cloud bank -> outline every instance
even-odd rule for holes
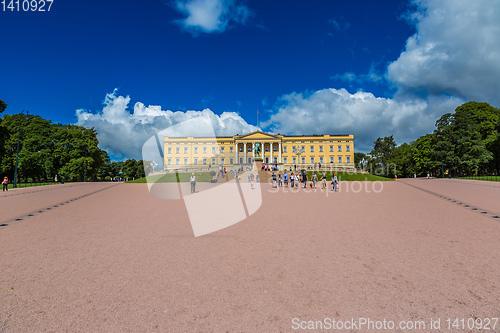
[[[131,98],[118,95],[117,90],[106,95],[102,111],[94,113],[81,109],[76,111],[77,125],[89,128],[93,127],[97,130],[100,147],[119,159],[123,157],[141,159],[141,152],[142,146],[147,139],[158,132],[172,126],[188,120],[201,117],[207,119],[212,125],[217,136],[229,136],[247,133],[257,130],[258,128],[247,123],[244,119],[234,112],[224,112],[219,116],[209,109],[198,111],[178,111],[162,110],[160,106],[146,106],[140,102],[135,103],[132,114],[128,109]],[[181,136],[196,136],[203,135],[203,129],[186,128],[177,134]]]
[[[473,2],[466,0],[414,0],[415,11],[408,15],[409,21],[416,26],[416,33],[407,40],[405,48],[398,59],[388,65],[385,77],[389,85],[396,87],[397,91],[393,98],[377,98],[371,93],[359,91],[353,94],[344,89],[323,89],[310,94],[297,93],[287,94],[278,99],[276,110],[264,125],[274,131],[287,134],[294,133],[355,133],[356,150],[370,152],[376,137],[394,134],[398,143],[408,142],[434,130],[435,121],[444,113],[453,111],[459,105],[469,100],[484,101],[496,106],[500,105],[500,34],[500,1],[478,0]],[[371,68],[368,74],[345,73],[331,77],[349,82],[380,81],[380,77]]]
[[[220,33],[230,28],[232,24],[245,24],[251,15],[250,9],[246,6],[241,4],[237,4],[235,0],[175,0],[175,8],[187,17],[176,21],[183,29],[196,36],[202,33]]]

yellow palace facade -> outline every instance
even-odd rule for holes
[[[204,138],[200,137],[164,137],[164,170],[192,168],[200,169],[207,167],[223,166],[229,168],[250,165],[254,163],[277,164],[279,169],[296,167],[303,168],[319,166],[354,169],[354,135],[311,135],[295,136],[275,135],[257,131],[248,134],[229,137]],[[260,148],[260,153],[255,150],[257,144]]]

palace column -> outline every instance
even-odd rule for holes
[[[244,159],[243,163],[244,162],[243,164],[246,164],[247,162],[247,144],[245,141],[244,146]]]
[[[273,160],[273,143],[271,142],[269,142],[270,150],[270,159],[271,163],[275,162]]]
[[[279,142],[278,155],[279,163],[282,163],[282,157],[281,146],[281,142]]]
[[[235,159],[233,165],[237,165],[239,163],[238,154],[238,142],[237,144],[235,140]]]

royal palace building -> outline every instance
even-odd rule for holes
[[[279,169],[296,167],[305,168],[319,166],[325,167],[354,168],[354,135],[310,135],[294,136],[276,135],[258,131],[247,134],[230,137],[205,138],[201,137],[164,137],[164,170],[191,168],[200,168],[222,166],[229,168],[251,165],[254,163],[277,164]]]

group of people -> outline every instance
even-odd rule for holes
[[[261,169],[263,171],[278,171],[278,165],[276,164],[274,164],[270,166],[263,163]]]
[[[280,172],[277,176],[273,171],[272,178],[272,184],[273,188],[280,187],[288,187],[289,183],[291,188],[299,188],[301,182],[302,184],[302,188],[307,188],[308,183],[309,179],[305,170],[301,173],[299,172],[288,174],[285,169],[283,176]],[[313,173],[309,184],[310,188],[317,189],[318,177],[316,173]],[[337,191],[338,187],[338,179],[334,172],[331,178],[332,191]],[[327,189],[327,177],[325,172],[323,172],[320,178],[322,185],[322,189]]]

